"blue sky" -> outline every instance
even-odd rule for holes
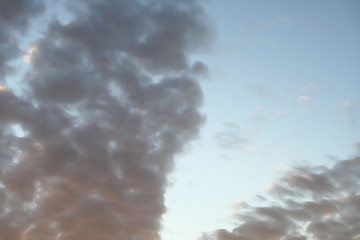
[[[237,201],[252,201],[254,194],[263,193],[277,175],[278,171],[287,169],[293,164],[328,165],[338,158],[346,158],[355,152],[355,144],[359,142],[360,134],[359,124],[360,110],[360,17],[357,13],[360,9],[360,4],[356,1],[223,1],[213,0],[207,2],[206,9],[213,22],[215,29],[215,38],[213,47],[198,55],[209,65],[210,79],[202,82],[204,97],[203,112],[206,116],[207,120],[202,129],[200,138],[194,141],[186,152],[178,156],[176,171],[169,176],[173,184],[168,190],[167,197],[168,212],[164,217],[164,239],[195,239],[203,232],[219,228],[231,229],[234,211],[233,204]]]

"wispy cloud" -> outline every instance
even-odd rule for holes
[[[244,134],[242,130],[234,123],[229,123],[225,125],[225,129],[215,134],[215,139],[218,145],[221,147],[225,149],[232,150],[242,148],[248,141],[244,136]]]

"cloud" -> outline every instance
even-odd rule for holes
[[[254,91],[257,95],[257,96],[265,98],[273,97],[271,96],[273,95],[271,90],[265,86],[261,84],[250,84],[252,85],[248,85],[248,88]]]
[[[39,1],[31,0],[4,0],[0,2],[0,43],[0,82],[4,81],[7,74],[14,70],[9,64],[9,60],[14,60],[15,58],[20,56],[21,52],[18,45],[19,37],[26,33],[26,29],[31,19],[42,12],[44,10],[44,6]]]
[[[244,147],[242,146],[248,141],[244,138],[238,133],[237,132],[223,131],[224,132],[219,132],[215,134],[215,137],[217,142],[220,147],[231,150],[232,149],[236,149]]]
[[[223,148],[228,150],[232,150],[241,148],[247,143],[247,139],[244,137],[242,132],[240,128],[234,123],[230,122],[225,125],[226,129],[215,134],[215,140],[219,146]]]
[[[203,62],[197,61],[191,66],[191,72],[196,75],[199,76],[208,78],[210,75],[209,69],[208,68]]]
[[[280,239],[289,240],[301,240],[312,239],[320,240],[324,239],[329,240],[336,240],[338,239],[349,240],[357,239],[359,235],[360,223],[360,155],[355,157],[337,162],[333,167],[326,167],[322,166],[318,167],[302,166],[296,167],[287,172],[275,182],[269,190],[269,195],[261,196],[262,201],[256,206],[247,204],[235,207],[240,209],[235,216],[238,222],[238,226],[231,231],[221,229],[204,235],[201,239],[234,240],[253,240],[257,239],[276,240]]]
[[[26,87],[26,91],[20,95],[5,87],[0,90],[0,239],[17,240],[58,239],[65,240],[86,239],[90,240],[135,239],[158,239],[158,233],[161,227],[160,218],[165,211],[164,198],[168,173],[173,169],[173,156],[182,151],[185,144],[197,135],[203,118],[198,109],[201,105],[202,93],[195,75],[201,73],[205,68],[204,64],[189,62],[189,54],[206,44],[210,31],[202,8],[197,1],[104,1],[90,0],[73,2],[65,1],[74,16],[70,24],[63,24],[57,19],[51,20],[40,38],[33,41],[36,50],[28,51],[29,70],[22,82]],[[17,44],[8,33],[27,30],[33,17],[44,8],[36,1],[9,0],[0,2],[2,31],[0,37],[4,51],[0,51],[0,67],[16,56],[21,59]],[[22,137],[18,137],[14,128],[16,124],[23,132]]]
[[[312,99],[308,96],[302,95],[304,96],[299,96],[297,99],[298,102],[301,103],[305,103],[310,101]]]

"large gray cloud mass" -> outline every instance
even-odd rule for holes
[[[189,54],[204,44],[210,36],[203,11],[198,1],[184,0],[171,1],[161,0],[147,0],[117,1],[105,0],[63,1],[73,18],[66,24],[54,18],[38,40],[34,41],[37,50],[32,54],[30,67],[22,82],[25,89],[21,95],[6,86],[7,63],[18,56],[19,49],[16,35],[25,33],[31,19],[44,11],[46,4],[30,0],[6,0],[0,2],[0,72],[4,86],[0,88],[0,239],[15,240],[78,240],[82,239],[93,240],[151,240],[159,238],[161,216],[165,212],[164,197],[167,175],[172,168],[174,155],[183,149],[184,144],[196,136],[203,118],[198,111],[201,101],[201,90],[192,70]]]
[[[0,46],[0,83],[5,80],[4,75],[12,71],[13,70],[9,64],[9,61],[19,56],[20,50],[18,46],[18,42],[15,36],[20,34],[25,34],[28,26],[32,18],[41,13],[44,9],[44,5],[40,2],[29,0],[2,0],[0,3]]]
[[[234,216],[239,225],[231,231],[220,229],[212,233],[204,234],[201,240],[208,240],[212,239],[221,240],[356,240],[360,239],[360,155],[349,159],[340,161],[332,167],[297,167],[290,171],[285,173],[276,183],[272,185],[269,196],[259,194],[257,204],[244,204],[238,209],[239,213]]]

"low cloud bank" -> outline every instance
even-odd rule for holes
[[[310,239],[319,240],[353,240],[360,239],[360,155],[338,162],[332,167],[312,167],[308,166],[296,167],[287,172],[274,183],[269,189],[269,195],[258,195],[256,203],[247,204],[243,203],[238,206],[238,214],[234,215],[238,225],[231,231],[220,229],[202,236],[201,240],[306,240]]]

